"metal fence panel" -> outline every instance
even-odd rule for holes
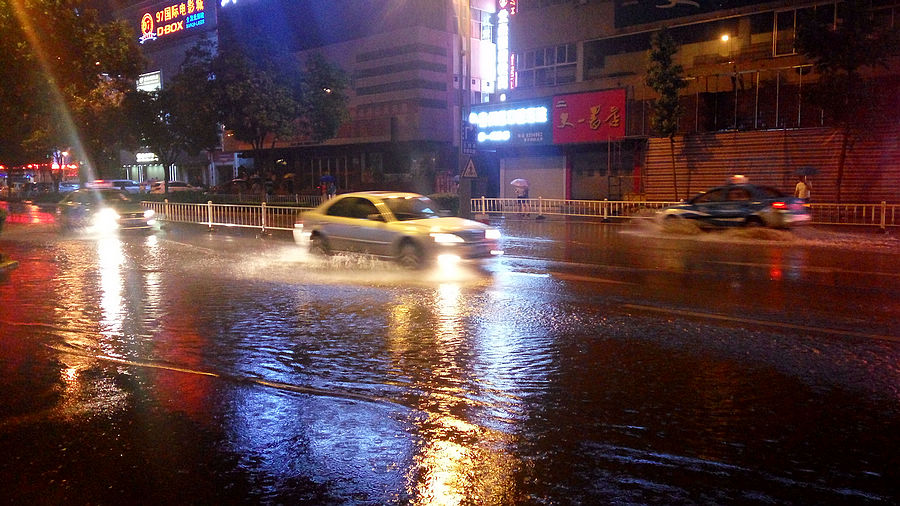
[[[160,220],[172,222],[202,224],[211,227],[217,226],[255,228],[263,230],[293,230],[294,223],[303,212],[313,207],[280,206],[265,204],[235,204],[150,202],[145,200],[142,204],[145,208],[154,210]],[[550,199],[485,198],[471,199],[471,210],[474,215],[569,216],[608,219],[652,219],[656,211],[678,203],[669,201],[601,201]],[[878,226],[882,228],[900,226],[900,204],[882,204],[848,204],[814,203],[809,204],[812,216],[811,223],[825,225],[857,225]]]

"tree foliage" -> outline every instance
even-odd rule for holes
[[[349,85],[349,78],[341,69],[328,63],[320,53],[313,53],[307,58],[301,83],[300,106],[303,133],[316,142],[321,142],[336,135],[341,124],[349,118],[347,107],[349,100],[347,92]]]
[[[674,138],[678,130],[679,121],[684,110],[679,102],[679,91],[687,86],[683,78],[683,67],[675,62],[674,57],[678,50],[678,46],[667,30],[664,28],[652,35],[648,66],[645,78],[645,83],[659,95],[652,106],[651,123],[652,128],[661,135],[669,138],[673,180],[674,196],[678,199],[678,190],[674,151]]]
[[[205,38],[186,53],[185,60],[169,86],[156,92],[134,91],[128,94],[127,105],[133,127],[143,146],[149,148],[156,154],[164,168],[165,191],[167,192],[171,169],[184,154],[195,155],[202,151],[214,149],[219,143],[218,121],[219,113],[216,105],[213,75],[209,72],[214,50],[212,44]]]
[[[847,0],[840,5],[838,24],[832,24],[817,18],[808,19],[799,27],[796,40],[797,50],[811,60],[819,76],[818,82],[809,97],[811,102],[822,108],[824,112],[838,127],[842,135],[836,185],[837,189],[837,201],[841,202],[841,191],[847,154],[852,149],[855,140],[871,128],[871,123],[881,112],[876,84],[864,76],[865,69],[886,68],[889,58],[895,53],[900,41],[897,29],[880,28],[874,21],[870,0]]]
[[[212,72],[215,77],[215,84],[221,121],[236,139],[250,144],[257,160],[261,155],[267,140],[273,141],[292,135],[296,128],[295,121],[300,113],[300,104],[295,90],[299,89],[299,69],[292,73],[287,72],[282,68],[278,68],[270,58],[253,58],[236,48],[226,48],[219,53],[212,63]],[[286,81],[286,76],[293,74],[298,81],[293,83]]]
[[[132,31],[124,22],[102,22],[96,10],[84,8],[84,2],[76,0],[0,0],[0,92],[0,122],[5,126],[0,132],[0,159],[9,164],[16,165],[44,159],[58,149],[72,149],[76,157],[91,164],[111,163],[114,147],[126,144],[128,139],[114,135],[118,130],[123,95],[140,71],[143,61]]]

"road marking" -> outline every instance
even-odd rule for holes
[[[655,307],[636,304],[623,304],[622,307],[637,310],[716,320],[729,322],[781,328],[842,336],[848,336],[889,341],[894,342],[900,342],[900,337],[896,336],[884,335],[817,327],[764,320],[749,319],[717,314]]]
[[[247,383],[272,388],[306,394],[375,403],[401,404],[387,398],[374,396],[346,391],[328,390],[305,386],[267,380],[260,378],[251,378],[205,371],[149,362],[129,360],[105,355],[99,355],[69,347],[53,345],[44,345],[49,348],[62,353],[108,362],[130,366],[163,370],[218,378],[241,383]]]
[[[557,272],[550,272],[549,274],[557,278],[568,281],[578,281],[598,283],[602,283],[624,285],[637,285],[637,283],[630,282],[610,279],[587,276],[576,275]]]

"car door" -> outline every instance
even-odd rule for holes
[[[718,218],[723,226],[733,226],[742,225],[746,222],[746,218],[752,213],[751,205],[752,197],[750,192],[744,187],[735,186],[727,188],[724,199],[721,205]]]
[[[326,209],[319,228],[327,239],[331,250],[379,254],[377,245],[378,232],[385,222],[374,219],[370,219],[370,215],[380,215],[372,201],[362,197],[351,197],[340,198]]]
[[[387,256],[391,254],[390,249],[391,240],[386,219],[373,201],[365,198],[359,198],[354,200],[353,215],[357,220],[353,233],[354,251],[381,256]]]
[[[715,188],[700,196],[694,199],[692,203],[697,219],[712,225],[721,226],[721,220],[723,209],[722,204],[725,197],[725,188]]]

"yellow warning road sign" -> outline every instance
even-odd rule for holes
[[[474,162],[470,157],[466,166],[461,175],[461,177],[468,178],[476,178],[478,177]]]

